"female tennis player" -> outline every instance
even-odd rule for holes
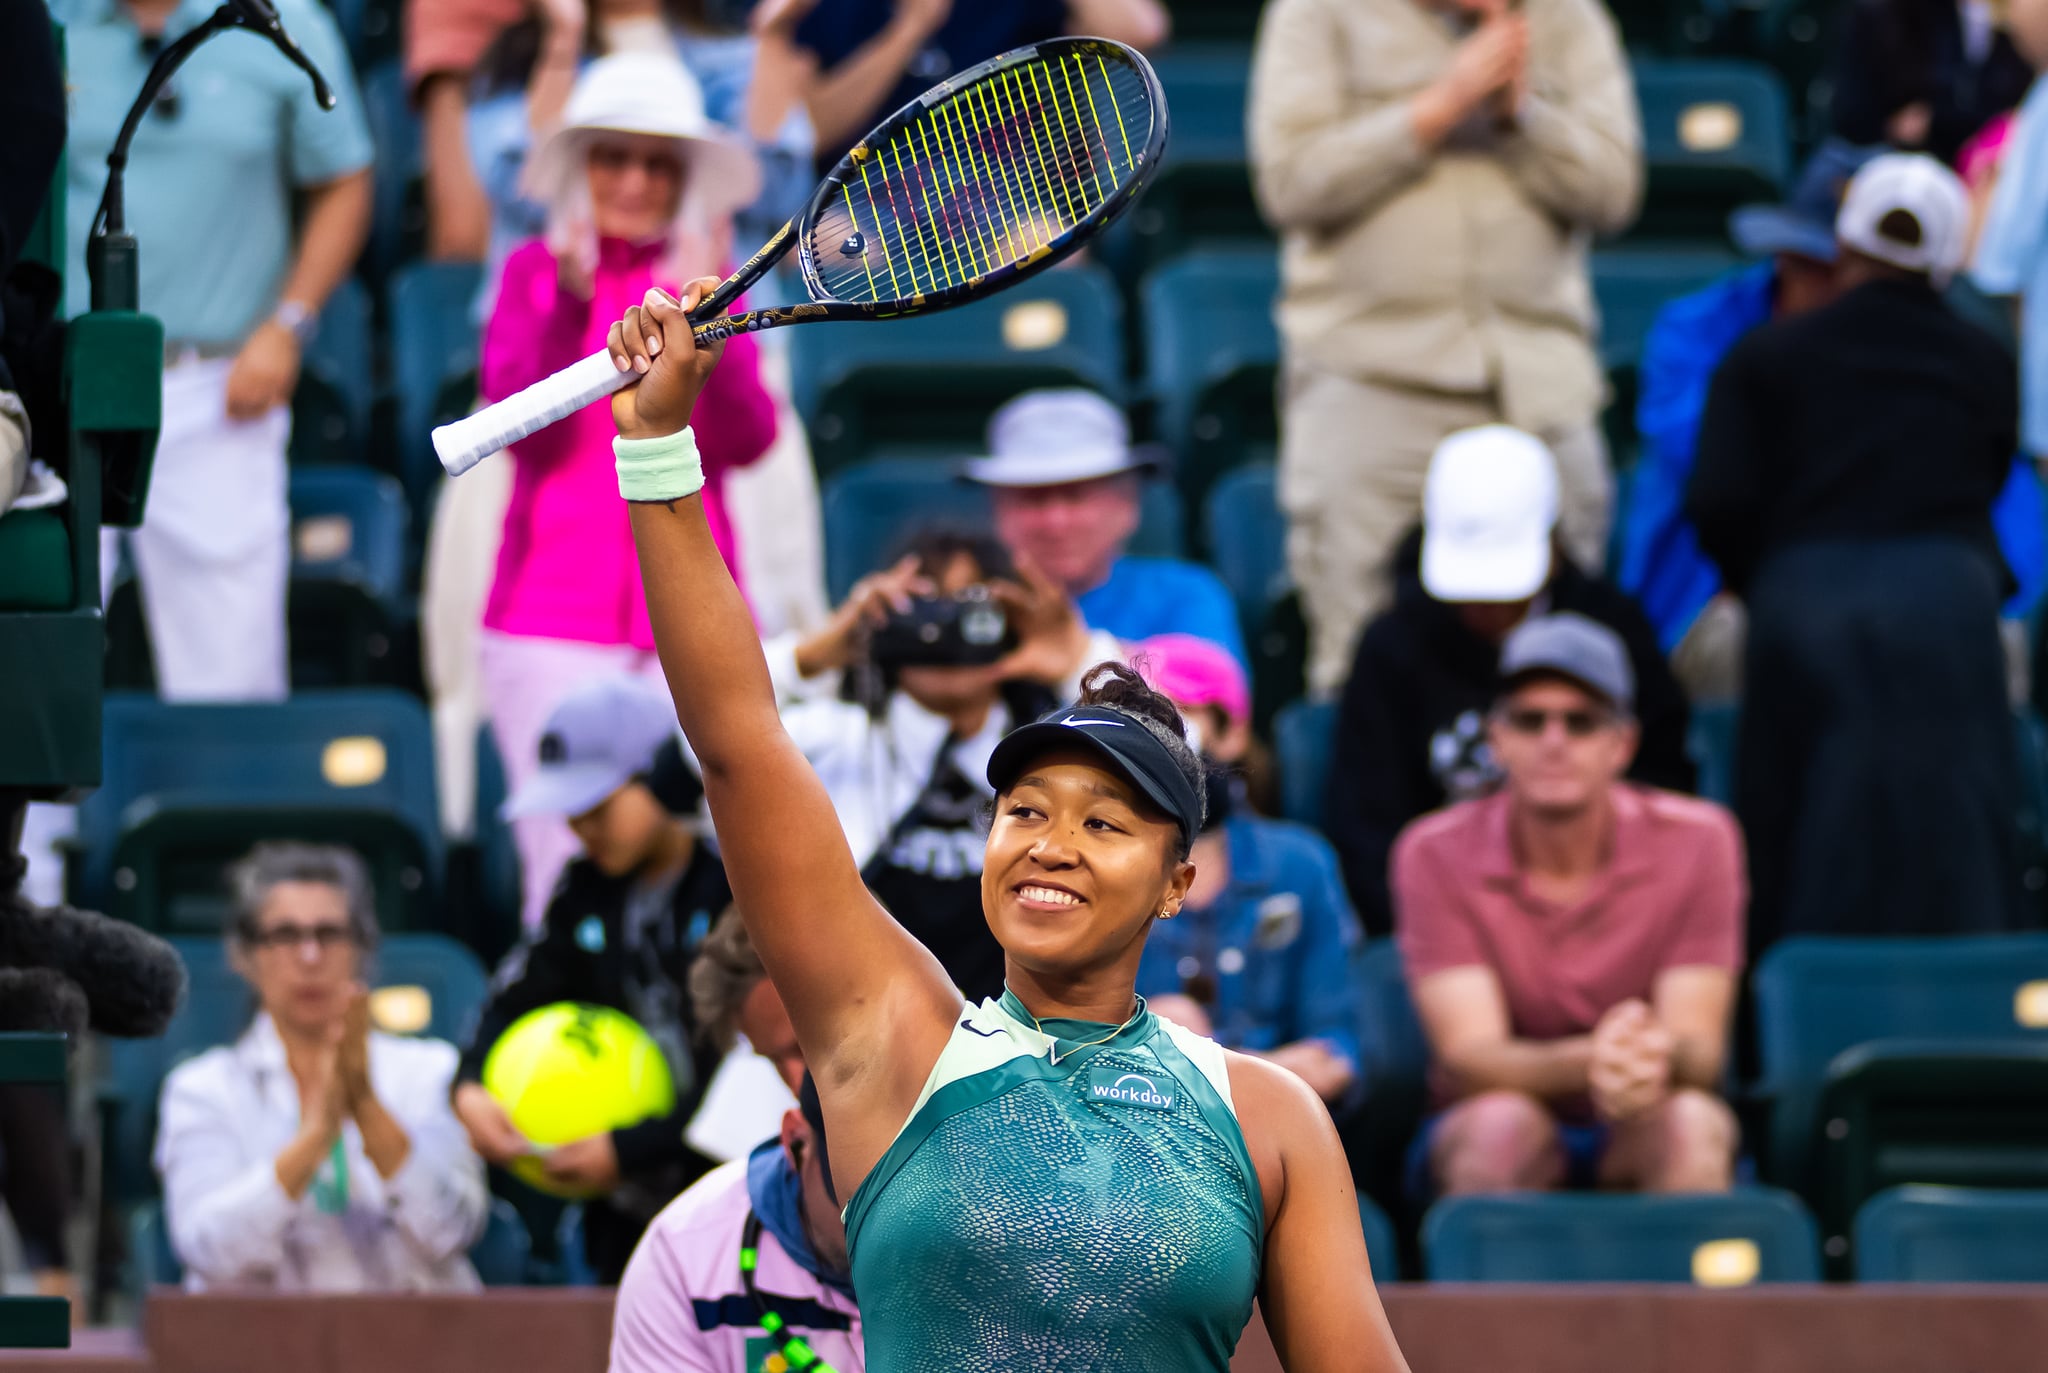
[[[1133,990],[1149,925],[1176,914],[1195,874],[1187,855],[1204,813],[1201,771],[1174,706],[1121,666],[1096,667],[1080,704],[1010,733],[987,766],[996,797],[982,885],[983,912],[1006,956],[1006,993],[975,1007],[865,889],[824,789],[782,728],[752,621],[707,529],[689,415],[719,353],[696,346],[684,314],[719,283],[693,281],[680,302],[654,291],[610,332],[613,363],[639,380],[613,397],[619,486],[630,506],[656,644],[685,731],[697,754],[737,904],[791,1018],[820,1090],[872,1367],[894,1373],[1225,1372],[1256,1296],[1286,1368],[1406,1373],[1373,1287],[1347,1166],[1324,1105],[1299,1078],[1158,1020]]]

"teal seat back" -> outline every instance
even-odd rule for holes
[[[1865,1203],[1854,1219],[1856,1277],[1864,1282],[1997,1283],[2048,1283],[2048,1191],[2015,1191],[1916,1186],[1889,1189]]]
[[[1770,1103],[1770,1127],[1764,1158],[1773,1181],[1803,1187],[1810,1183],[1820,1090],[1831,1063],[1844,1051],[1873,1040],[2048,1042],[2048,935],[1976,937],[1787,939],[1768,950],[1754,976],[1761,1078],[1757,1087]]]
[[[1376,1284],[1382,1285],[1399,1281],[1401,1276],[1396,1232],[1386,1213],[1365,1193],[1359,1192],[1358,1208],[1372,1274]]]
[[[1274,466],[1262,463],[1237,468],[1220,478],[1210,490],[1203,506],[1204,543],[1210,562],[1231,593],[1248,638],[1255,633],[1263,610],[1284,594],[1291,585],[1286,556],[1287,520],[1277,506]]]
[[[1657,316],[1671,300],[1702,288],[1742,264],[1734,253],[1710,247],[1606,250],[1592,255],[1591,278],[1600,317],[1599,339],[1602,364],[1611,374],[1624,370],[1631,372],[1639,365],[1644,344]]]
[[[424,511],[442,471],[432,449],[431,432],[436,424],[467,414],[475,398],[480,331],[472,319],[472,308],[481,284],[481,266],[464,262],[415,262],[396,271],[389,282],[387,301],[395,410],[398,473],[414,509]]]
[[[1179,458],[1176,479],[1192,508],[1201,509],[1223,475],[1242,465],[1272,459],[1277,446],[1276,384],[1281,346],[1273,312],[1279,288],[1279,257],[1271,246],[1204,248],[1170,260],[1148,273],[1138,289],[1143,305],[1145,384],[1157,435]]]
[[[1727,1194],[1668,1195],[1526,1194],[1445,1198],[1430,1209],[1421,1228],[1427,1275],[1432,1282],[1661,1282],[1719,1286],[1818,1281],[1820,1274],[1815,1225],[1795,1196],[1767,1189],[1743,1189]]]
[[[359,83],[365,119],[373,146],[372,182],[373,204],[369,238],[364,251],[365,263],[380,276],[416,253],[424,238],[424,207],[419,185],[424,172],[421,127],[400,61],[395,57],[362,70]]]
[[[74,894],[83,904],[104,909],[111,895],[112,855],[130,807],[147,798],[157,810],[175,809],[182,796],[199,803],[379,811],[401,817],[416,836],[437,881],[442,852],[431,731],[425,709],[417,698],[394,690],[366,689],[303,692],[283,702],[255,704],[170,704],[136,693],[109,693],[104,706],[104,781],[79,809],[79,840],[83,851]]]
[[[828,594],[837,604],[860,578],[884,567],[905,541],[922,528],[940,526],[987,533],[993,529],[988,490],[958,478],[959,463],[926,457],[886,457],[867,460],[827,476],[822,496]],[[1153,481],[1145,483],[1140,526],[1127,551],[1138,556],[1177,557],[1181,551],[1182,512],[1177,493],[1169,483]]]
[[[1697,794],[1724,805],[1732,805],[1734,794],[1736,748],[1741,710],[1734,703],[1710,703],[1692,705],[1687,740],[1687,751],[1697,769]]]
[[[1282,811],[1285,818],[1319,829],[1324,815],[1331,745],[1338,710],[1334,702],[1303,699],[1289,703],[1275,714],[1273,724],[1274,747],[1280,772]]]
[[[1153,57],[1173,121],[1172,136],[1160,168],[1130,214],[1104,237],[1103,254],[1127,281],[1138,279],[1153,265],[1198,247],[1231,242],[1270,242],[1271,234],[1259,215],[1252,191],[1246,146],[1245,121],[1251,62],[1248,47],[1225,43],[1183,43]]]
[[[1637,61],[1634,76],[1642,121],[1647,177],[1643,213],[1632,234],[1638,238],[1724,240],[1726,215],[1741,204],[1778,199],[1791,174],[1791,145],[1786,94],[1776,74],[1759,63],[1719,60]]]
[[[362,467],[313,467],[295,469],[289,476],[289,500],[293,525],[292,576],[295,581],[321,581],[355,586],[385,610],[396,613],[402,609],[409,516],[403,490],[393,477]]]
[[[888,449],[955,456],[981,452],[989,416],[1002,404],[1028,389],[1087,386],[1122,404],[1125,394],[1124,328],[1121,299],[1112,278],[1099,266],[1081,262],[1046,271],[1000,296],[936,314],[888,322],[884,327],[856,324],[798,328],[790,333],[793,399],[807,423],[818,469],[824,474]]]
[[[359,280],[351,276],[338,285],[320,312],[315,331],[304,352],[298,385],[293,399],[292,456],[295,462],[333,463],[361,461],[367,441],[373,396],[372,321],[370,297]]]

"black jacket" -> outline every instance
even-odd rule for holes
[[[612,1132],[622,1177],[679,1162],[698,1172],[704,1162],[684,1143],[683,1132],[722,1056],[698,1037],[687,991],[688,967],[703,937],[732,899],[721,862],[701,843],[660,917],[636,939],[628,937],[626,917],[634,880],[608,876],[586,859],[575,859],[565,870],[546,911],[542,927],[507,955],[494,976],[492,993],[461,1060],[457,1082],[479,1081],[487,1051],[511,1024],[526,1013],[555,1002],[574,1001],[613,1008],[639,1020],[675,1058],[679,1053],[677,1103],[673,1114]]]
[[[2015,361],[1991,334],[1958,315],[1923,281],[1880,280],[1862,284],[1820,310],[1762,325],[1736,344],[1715,374],[1705,408],[1687,507],[1702,549],[1719,565],[1730,588],[1743,595],[1770,553],[1801,543],[1933,535],[1949,535],[1975,548],[2003,575],[1990,515],[2018,447],[2019,386]]]
[[[1871,145],[1891,143],[1886,127],[1893,116],[1909,105],[1924,103],[1931,109],[1928,131],[1921,149],[1953,165],[1962,146],[1993,117],[2019,105],[2034,78],[2032,70],[2002,29],[1995,31],[1982,61],[1973,64],[1966,55],[1959,0],[1862,0],[1850,6],[1834,72],[1830,110],[1834,132],[1852,143]]]
[[[1386,864],[1395,838],[1409,822],[1452,801],[1476,795],[1497,783],[1499,776],[1484,741],[1484,717],[1497,692],[1498,646],[1467,631],[1454,608],[1429,596],[1419,581],[1420,530],[1411,533],[1395,554],[1396,603],[1366,629],[1340,702],[1330,765],[1325,827],[1338,852],[1355,907],[1368,936],[1393,932]],[[1631,776],[1647,784],[1690,791],[1695,773],[1685,747],[1690,710],[1643,612],[1628,595],[1581,572],[1561,555],[1549,589],[1549,610],[1578,612],[1613,629],[1625,641],[1634,667],[1642,742]]]

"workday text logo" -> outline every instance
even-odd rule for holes
[[[1174,1085],[1170,1080],[1163,1086],[1153,1078],[1140,1073],[1116,1073],[1112,1071],[1097,1071],[1090,1074],[1086,1089],[1087,1098],[1094,1102],[1139,1107],[1158,1110],[1171,1110],[1175,1100]]]

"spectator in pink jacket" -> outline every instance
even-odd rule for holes
[[[705,119],[698,85],[678,61],[665,55],[627,54],[592,62],[576,83],[562,121],[533,160],[530,190],[551,209],[547,234],[509,255],[482,347],[481,383],[485,398],[498,400],[605,346],[609,326],[654,285],[673,290],[686,280],[718,270],[731,257],[731,214],[754,199],[761,175],[752,154]],[[617,500],[609,409],[597,404],[511,447],[516,468],[496,570],[484,614],[480,664],[489,716],[512,790],[538,765],[543,724],[558,699],[585,680],[624,672],[660,679],[625,507]],[[756,343],[745,336],[732,340],[693,422],[706,470],[705,510],[726,563],[738,574],[732,531],[719,498],[724,473],[760,459],[775,438],[775,407],[760,379]],[[516,821],[527,916],[536,918],[576,841],[559,818]]]

